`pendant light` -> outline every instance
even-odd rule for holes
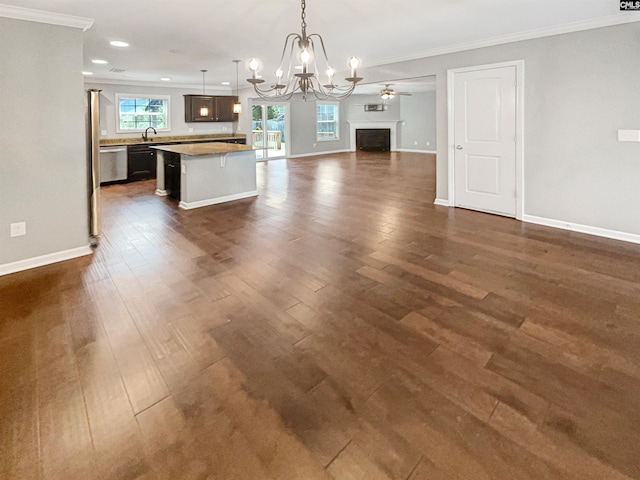
[[[199,113],[201,117],[208,117],[210,113],[209,109],[206,105],[202,105],[199,110]],[[202,69],[201,72],[202,72],[203,80],[203,97],[205,94],[205,74],[207,71],[206,69]]]
[[[236,95],[238,98],[234,101],[233,108],[233,114],[237,114],[241,113],[242,109],[242,106],[239,100],[239,96],[238,69],[238,65],[241,60],[233,60],[233,61],[236,65]]]

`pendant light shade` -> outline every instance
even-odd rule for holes
[[[210,113],[208,107],[204,105],[200,107],[199,112],[200,116],[203,117],[208,117]],[[203,95],[205,95],[205,74],[207,71],[206,69],[202,69],[201,72],[202,72],[203,80]]]
[[[236,65],[236,95],[238,98],[234,101],[233,108],[233,114],[237,114],[241,113],[242,109],[242,106],[239,100],[238,71],[238,65],[241,60],[233,60],[233,61]]]

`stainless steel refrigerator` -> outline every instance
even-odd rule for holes
[[[100,163],[99,128],[99,104],[100,90],[94,89],[88,89],[86,98],[87,106],[86,110],[87,122],[86,130],[87,140],[87,161],[88,183],[89,207],[89,242],[91,246],[95,247],[100,243]]]

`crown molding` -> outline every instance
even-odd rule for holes
[[[107,78],[103,78],[92,76],[85,76],[84,81],[85,85],[89,85],[93,84],[104,85],[130,86],[135,87],[160,87],[170,89],[177,89],[202,90],[202,84],[175,83],[158,81],[148,81],[128,80]],[[205,90],[207,94],[223,93],[226,94],[234,90],[227,86],[206,86]]]
[[[366,62],[368,66],[378,66],[447,54],[527,40],[588,30],[636,22],[640,22],[640,15],[629,15],[637,12],[621,12],[621,13],[593,19],[570,23],[488,38],[480,40],[445,46],[400,56],[389,57]]]
[[[84,32],[93,25],[94,21],[93,19],[62,14],[26,8],[0,4],[0,17],[55,25],[82,29]]]

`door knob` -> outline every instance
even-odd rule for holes
[[[457,150],[461,150],[464,148],[460,145],[457,145],[456,148]]]

